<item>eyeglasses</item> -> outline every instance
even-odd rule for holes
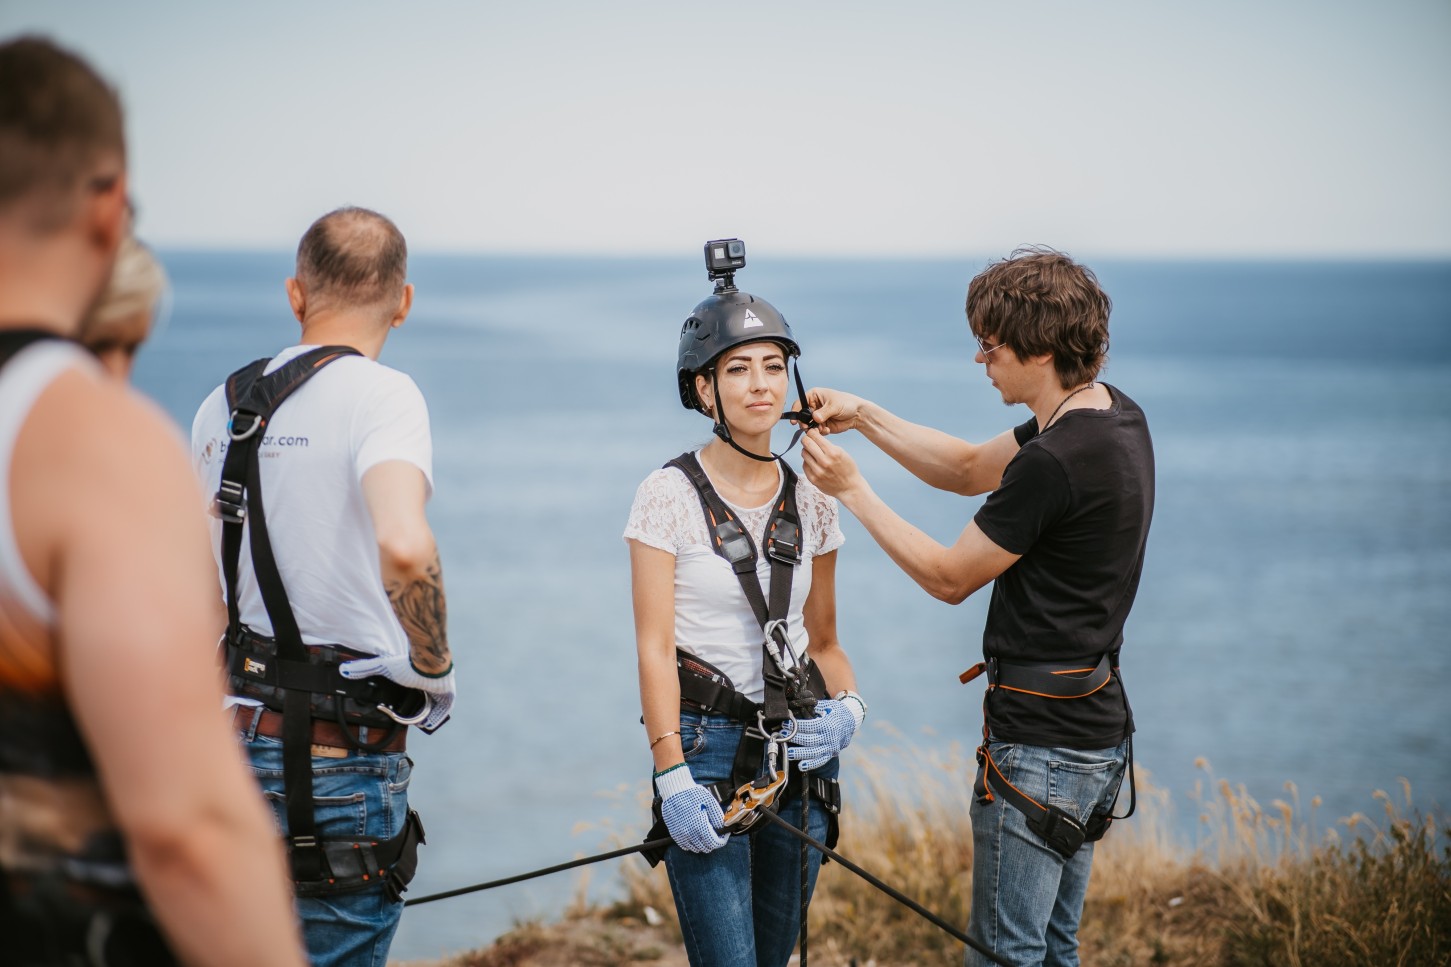
[[[986,357],[1004,347],[1007,343],[1000,343],[992,348],[988,348],[981,339],[974,335],[974,339],[978,346],[981,354]]]

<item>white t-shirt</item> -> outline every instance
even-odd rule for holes
[[[411,377],[364,357],[348,355],[329,364],[283,402],[268,425],[258,455],[269,540],[304,643],[341,644],[364,653],[388,656],[407,654],[408,642],[383,588],[377,539],[360,484],[371,467],[390,460],[403,460],[421,469],[432,492],[432,445],[426,402]],[[192,461],[208,497],[216,494],[229,442],[225,383],[212,392],[197,411],[192,430]],[[241,621],[257,634],[271,636],[272,628],[252,570],[249,533],[244,529],[238,578]],[[269,372],[316,346],[293,346],[277,354],[265,371]],[[224,599],[225,587],[220,578],[221,521],[211,517],[213,549]]]
[[[638,488],[623,537],[675,554],[675,643],[680,649],[701,658],[727,675],[738,690],[757,703],[765,696],[762,675],[762,629],[729,563],[712,548],[698,494],[684,473],[674,467],[653,471]],[[795,655],[805,657],[809,643],[801,611],[811,588],[812,558],[836,550],[844,543],[837,502],[798,474],[795,498],[803,532],[802,562],[794,570],[787,624],[788,634]],[[728,502],[757,546],[757,576],[769,601],[771,560],[762,552],[765,530],[772,507],[782,490],[779,484],[774,498],[763,506],[744,509]]]

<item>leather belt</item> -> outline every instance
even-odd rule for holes
[[[311,742],[314,754],[326,757],[341,757],[350,753],[365,754],[395,753],[405,751],[408,728],[399,724],[394,737],[381,748],[372,753],[356,748],[356,741],[375,742],[380,738],[381,730],[377,727],[348,726],[348,735],[344,735],[343,728],[336,722],[314,719],[311,724]],[[258,717],[258,706],[239,705],[234,707],[232,722],[235,729],[244,734],[253,733],[255,720],[255,734],[282,739],[283,727],[283,714],[263,707]],[[350,742],[349,734],[355,741]]]

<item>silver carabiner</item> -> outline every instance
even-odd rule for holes
[[[403,716],[399,714],[390,706],[382,704],[377,704],[376,709],[386,715],[400,725],[409,726],[418,725],[424,721],[432,709],[432,699],[430,696],[425,702],[420,712],[413,716]]]

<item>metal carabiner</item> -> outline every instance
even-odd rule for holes
[[[789,731],[784,730],[773,733],[766,730],[763,710],[757,712],[757,729],[751,733],[754,737],[761,737],[765,744],[765,773],[737,788],[725,808],[722,828],[738,832],[748,832],[760,819],[763,811],[771,809],[786,785],[789,769],[786,753],[787,738],[795,732],[795,718],[788,713]]]
[[[382,704],[376,705],[376,709],[386,715],[398,724],[406,726],[418,725],[426,719],[432,708],[432,699],[428,698],[424,703],[420,712],[412,716],[403,716],[398,713],[390,706]]]

